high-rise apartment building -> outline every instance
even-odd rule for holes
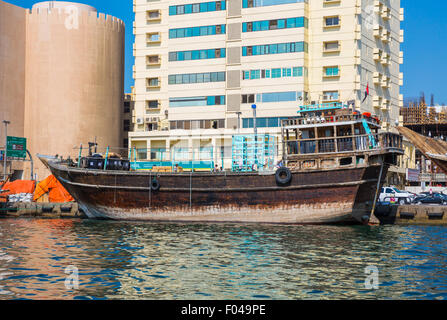
[[[399,108],[404,101],[399,91],[403,78],[399,68],[404,58],[399,46],[403,39],[403,31],[399,28],[404,15],[399,0],[230,0],[226,1],[154,0],[134,0],[135,21],[134,25],[135,41],[134,47],[135,109],[134,113],[135,129],[130,135],[130,146],[138,152],[138,159],[142,161],[159,160],[160,156],[178,158],[185,151],[211,147],[223,150],[213,154],[213,160],[218,163],[231,146],[232,136],[238,133],[254,133],[253,105],[256,105],[256,126],[259,133],[280,134],[281,118],[297,117],[300,106],[315,103],[335,102],[352,103],[363,112],[370,112],[382,119],[384,128],[391,128],[399,119]],[[369,95],[364,99],[368,87]]]

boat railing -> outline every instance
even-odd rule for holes
[[[321,124],[327,124],[341,122],[345,122],[360,121],[364,119],[373,124],[380,126],[380,119],[375,117],[369,117],[362,114],[350,114],[348,115],[321,116],[306,117],[295,119],[286,119],[282,120],[282,127],[291,127],[308,125]]]
[[[403,139],[400,135],[392,133],[379,133],[377,134],[353,135],[349,136],[333,137],[307,139],[289,140],[286,141],[287,151],[287,155],[298,155],[321,154],[355,152],[376,151],[382,151],[390,149],[403,149]]]

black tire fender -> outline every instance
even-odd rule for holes
[[[152,191],[159,191],[161,186],[158,180],[159,179],[154,178],[151,182],[151,185],[150,186]]]
[[[292,180],[292,174],[290,170],[290,169],[283,167],[277,170],[275,175],[277,184],[281,186],[284,186],[290,184]]]

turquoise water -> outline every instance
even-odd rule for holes
[[[222,299],[447,299],[447,228],[422,226],[352,227],[243,225],[198,224],[194,225],[109,222],[85,220],[0,220],[0,299]],[[378,271],[378,289],[365,289],[366,267],[375,266]],[[67,268],[78,271],[79,288],[66,287]]]

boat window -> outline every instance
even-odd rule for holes
[[[288,154],[295,155],[293,154],[298,154],[298,142],[296,141],[292,141],[288,142]]]
[[[340,166],[344,166],[351,165],[353,161],[352,162],[352,157],[348,157],[350,158],[344,158],[340,159]]]
[[[338,151],[340,152],[344,152],[353,151],[353,138],[339,138],[337,142],[338,146]]]
[[[315,133],[313,129],[312,130],[308,129],[310,130],[302,130],[302,134],[301,138],[304,139],[311,139],[315,138]]]
[[[351,127],[339,127],[338,130],[338,134],[336,134],[340,137],[347,136],[351,136],[352,134]]]
[[[314,154],[316,151],[316,142],[314,141],[302,141],[300,144],[300,149],[302,154]]]
[[[319,153],[332,153],[336,151],[335,144],[335,139],[326,139],[324,140],[319,140],[318,143],[318,149]]]

